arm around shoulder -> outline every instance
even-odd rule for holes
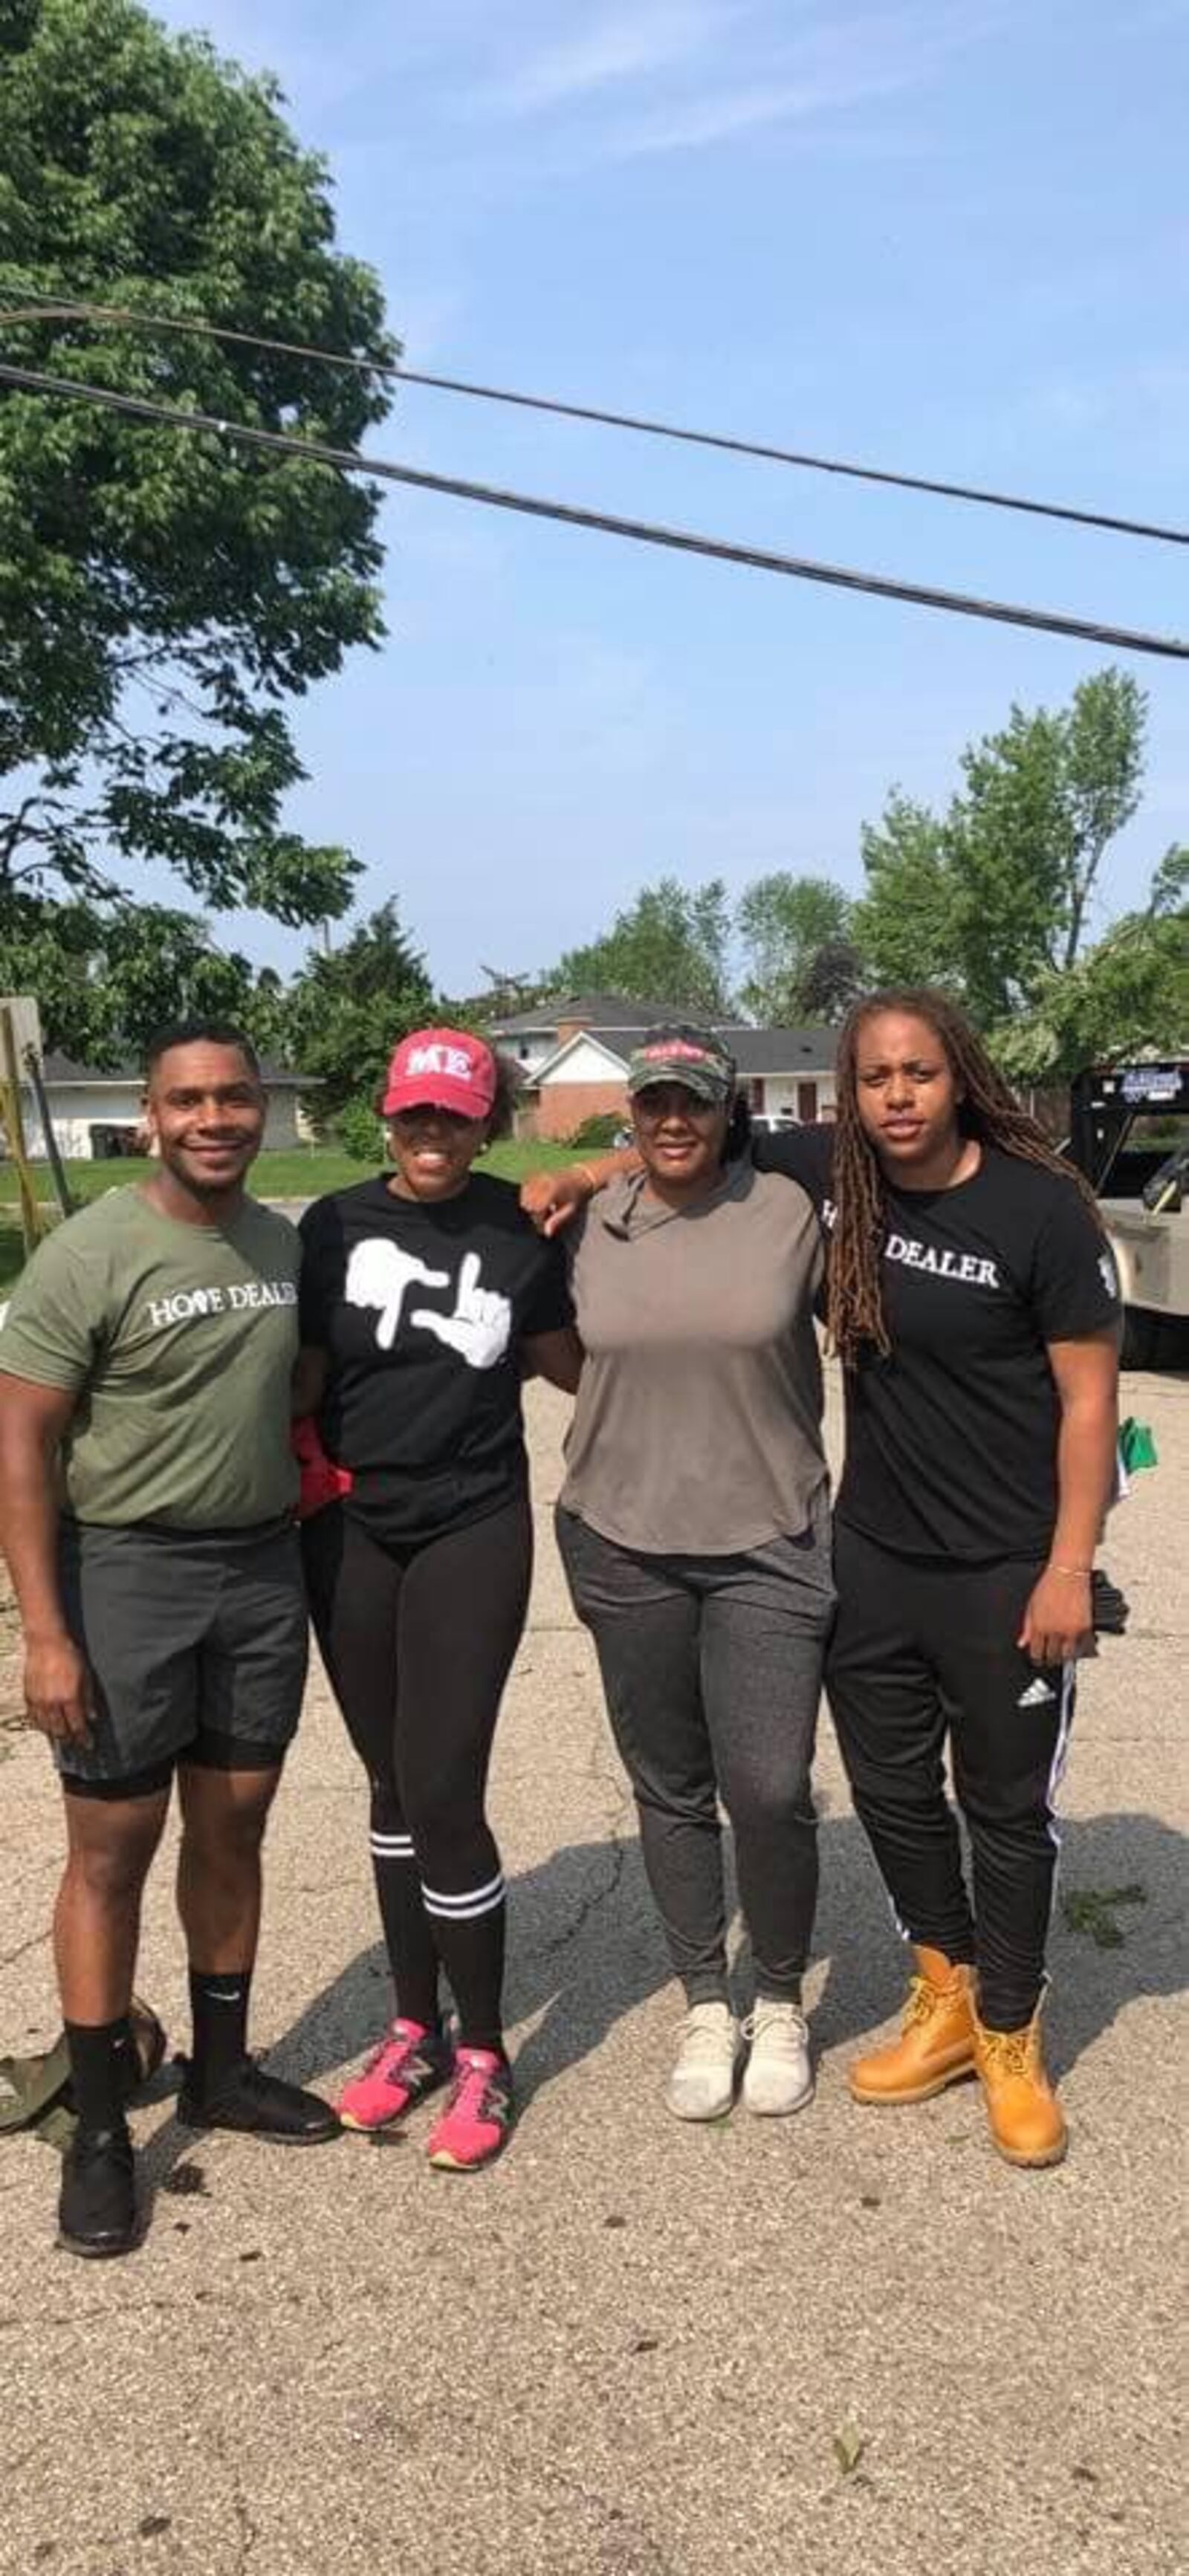
[[[573,1325],[527,1337],[520,1343],[524,1376],[538,1375],[563,1392],[573,1394],[577,1392],[584,1359],[583,1346]]]
[[[553,1170],[541,1170],[527,1175],[520,1188],[520,1206],[544,1236],[554,1236],[564,1231],[588,1200],[619,1177],[634,1175],[643,1167],[635,1147],[627,1147]]]
[[[753,1129],[751,1139],[752,1158],[758,1170],[777,1174],[798,1184],[818,1208],[831,1189],[835,1131],[830,1125],[790,1126],[777,1131]]]
[[[294,1418],[298,1419],[319,1412],[324,1397],[327,1377],[327,1353],[321,1348],[303,1341],[294,1368],[291,1399],[291,1411]]]

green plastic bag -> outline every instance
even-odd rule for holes
[[[1150,1427],[1129,1416],[1119,1428],[1119,1455],[1125,1474],[1132,1475],[1142,1470],[1155,1468],[1158,1462],[1154,1438]]]

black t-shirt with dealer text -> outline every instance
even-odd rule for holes
[[[300,1221],[304,1252],[300,1296],[301,1340],[328,1353],[328,1387],[318,1424],[328,1453],[355,1477],[349,1505],[381,1541],[410,1544],[480,1518],[512,1497],[526,1481],[519,1344],[572,1322],[562,1247],[538,1237],[509,1182],[474,1174],[458,1196],[434,1206],[396,1196],[381,1175],[317,1201]]]
[[[979,1171],[953,1188],[911,1192],[883,1183],[889,1222],[884,1249],[883,1302],[893,1352],[884,1360],[873,1349],[846,1373],[846,1461],[836,1509],[842,1520],[896,1553],[978,1560],[1044,1554],[1057,1514],[1057,1447],[1061,1411],[1045,1344],[1089,1336],[1117,1325],[1121,1307],[1110,1253],[1074,1181],[984,1145]],[[827,1235],[832,1227],[832,1131],[822,1126],[754,1137],[754,1160],[799,1182],[813,1199]]]

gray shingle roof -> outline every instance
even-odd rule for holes
[[[787,1075],[806,1077],[832,1071],[836,1057],[838,1033],[834,1028],[758,1029],[721,1023],[716,1025],[734,1056],[740,1077]],[[625,1063],[634,1048],[641,1044],[654,1022],[642,1026],[584,1031]],[[536,1087],[530,1076],[527,1087]]]
[[[486,1022],[488,1033],[494,1036],[537,1033],[546,1035],[574,1022],[596,1035],[622,1033],[671,1019],[686,1019],[698,1023],[704,1015],[697,1008],[668,1002],[654,1002],[645,997],[597,993],[564,998],[528,1011],[505,1013]],[[723,1027],[737,1024],[724,1022]]]
[[[726,1034],[741,1075],[752,1075],[824,1072],[833,1069],[837,1057],[838,1030],[824,1025],[791,1029],[769,1028],[732,1030]]]

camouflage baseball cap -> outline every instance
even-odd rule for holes
[[[727,1106],[735,1089],[735,1061],[715,1033],[681,1023],[650,1029],[630,1056],[627,1088],[631,1097],[654,1084],[678,1083],[699,1100],[717,1107]]]

